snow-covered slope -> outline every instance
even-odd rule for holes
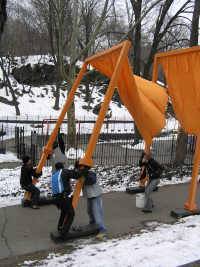
[[[10,81],[13,87],[17,93],[17,99],[19,103],[19,107],[21,114],[21,116],[25,116],[31,118],[47,118],[51,117],[55,118],[59,115],[60,111],[54,110],[53,107],[55,103],[54,93],[55,91],[55,85],[48,85],[37,87],[20,84],[16,81],[12,75],[10,75]],[[96,115],[92,111],[95,105],[96,105],[103,101],[104,95],[100,92],[101,86],[91,86],[90,88],[92,100],[89,111],[86,110],[87,104],[84,100],[84,92],[83,94],[84,85],[81,85],[75,97],[75,101],[76,119],[84,119],[82,118],[90,119],[95,119]],[[16,65],[20,67],[24,65],[31,64],[31,67],[38,63],[41,64],[52,64],[51,58],[48,56],[29,56],[31,57],[16,58],[14,68]],[[110,107],[113,119],[115,117],[123,119],[132,119],[124,106],[119,107],[118,103],[112,101]],[[15,117],[15,108],[11,106],[0,103],[0,117],[12,116]],[[60,103],[60,107],[62,107],[67,97],[67,92],[62,90],[61,89]],[[0,88],[0,96],[5,97],[10,100],[12,99],[10,93],[7,97],[5,87]],[[80,66],[81,62],[76,63]]]

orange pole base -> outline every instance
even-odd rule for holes
[[[190,184],[189,191],[189,195],[187,200],[184,206],[185,209],[190,211],[193,212],[197,210],[196,198],[197,192],[198,181],[197,180],[199,171],[200,157],[200,135],[198,135],[197,138],[196,146],[195,150],[193,167],[192,174],[192,178]]]
[[[184,204],[184,208],[189,211],[194,212],[195,212],[199,209],[198,208],[196,203],[189,204],[191,203],[187,202]]]

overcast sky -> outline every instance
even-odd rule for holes
[[[171,9],[172,12],[176,12],[183,4],[187,2],[187,0],[175,0],[173,5]],[[116,3],[118,7],[122,10],[124,10],[125,13],[126,11],[126,6],[125,2],[127,1],[124,0],[116,0]],[[192,0],[191,0],[192,2],[194,1]],[[130,1],[127,2],[130,3]]]

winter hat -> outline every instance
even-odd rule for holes
[[[25,165],[30,159],[31,158],[27,155],[25,155],[22,159],[22,161]]]
[[[55,169],[58,170],[65,168],[64,167],[63,163],[61,162],[57,162],[55,165]]]

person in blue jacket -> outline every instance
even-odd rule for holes
[[[58,225],[57,228],[63,238],[66,236],[72,224],[75,215],[74,210],[72,204],[72,196],[71,198],[72,189],[70,183],[70,179],[76,179],[78,178],[75,171],[74,170],[64,169],[64,167],[63,163],[59,162],[58,161],[55,165],[55,170],[52,175],[51,180],[52,192],[53,198],[53,202],[60,210],[60,217],[58,221]]]

